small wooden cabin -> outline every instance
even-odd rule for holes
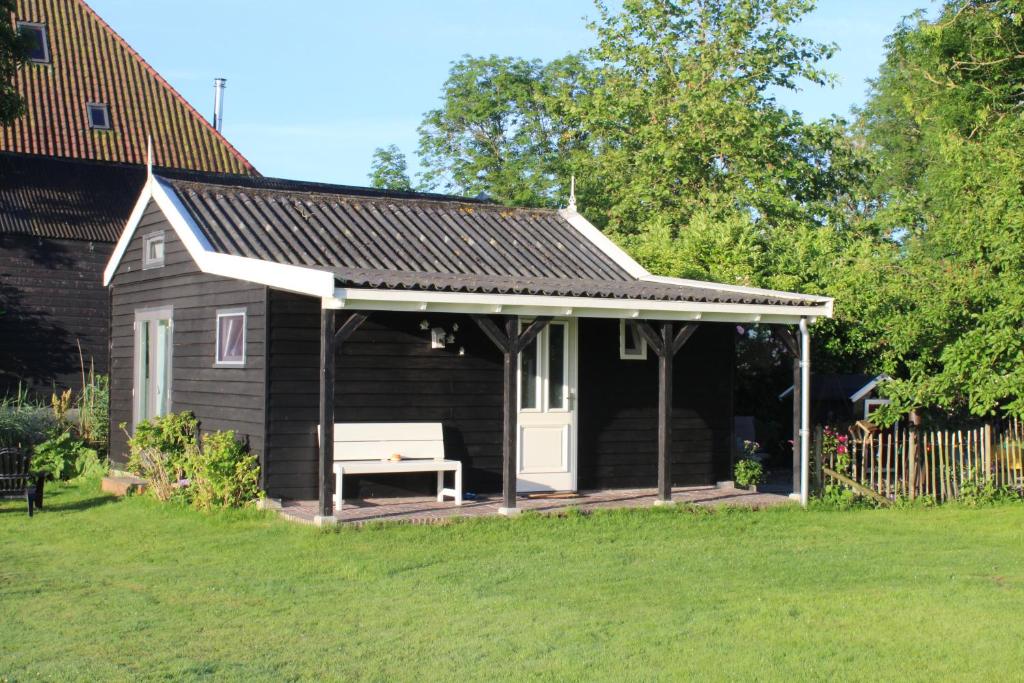
[[[343,422],[441,422],[447,458],[462,461],[467,491],[503,491],[506,507],[514,508],[517,491],[657,486],[663,497],[672,485],[700,485],[731,477],[735,323],[790,325],[832,314],[828,298],[652,276],[575,211],[512,208],[461,198],[253,178],[224,178],[213,183],[151,175],[105,272],[112,305],[111,387],[112,459],[124,462],[126,441],[118,428],[168,411],[193,410],[206,430],[234,429],[260,457],[264,487],[271,498],[318,499],[326,516],[333,490],[329,433],[318,446],[317,426]],[[373,478],[345,477],[346,496],[419,485],[409,477]]]

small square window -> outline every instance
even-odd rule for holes
[[[645,360],[647,357],[647,346],[646,341],[641,334],[636,323],[632,321],[627,321],[620,318],[619,333],[619,343],[620,359],[627,360]]]
[[[165,240],[163,231],[147,234],[143,239],[143,269],[163,267],[165,258]]]
[[[29,41],[28,57],[32,62],[41,63],[50,63],[50,53],[47,33],[45,25],[40,23],[26,22],[17,22],[17,29],[19,34],[27,37]]]
[[[110,130],[110,125],[109,111],[106,104],[100,103],[89,103],[87,107],[90,128],[104,130]]]
[[[245,310],[225,310],[217,312],[216,343],[216,365],[242,366],[245,362],[246,316]]]

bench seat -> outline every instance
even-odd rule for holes
[[[437,499],[440,503],[447,497],[453,498],[456,505],[462,504],[462,462],[444,458],[443,426],[439,423],[335,423],[334,428],[333,470],[335,477],[334,510],[336,515],[342,511],[343,478],[347,474],[396,474],[422,472],[437,472]],[[444,474],[449,471],[454,473],[453,488],[444,487]],[[393,454],[401,455],[401,460],[390,460]]]

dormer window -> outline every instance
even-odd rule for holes
[[[29,46],[28,57],[32,62],[39,63],[49,63],[51,60],[47,33],[45,24],[19,21],[17,24],[18,33],[29,38]]]
[[[109,112],[106,104],[100,103],[89,103],[87,107],[90,129],[109,130],[110,126]]]

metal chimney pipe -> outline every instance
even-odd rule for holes
[[[222,127],[224,92],[226,85],[226,78],[219,77],[214,79],[214,84],[215,96],[214,103],[213,126],[219,133]]]

